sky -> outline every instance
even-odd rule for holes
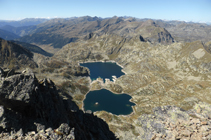
[[[168,20],[179,20],[183,21],[204,22],[211,22],[211,0],[0,0],[0,20],[18,20],[26,18],[59,18],[87,16],[95,16],[105,18],[105,17],[122,16],[130,16],[138,18],[146,18]]]

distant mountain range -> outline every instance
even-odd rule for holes
[[[178,41],[189,42],[200,40],[204,42],[211,40],[211,26],[207,24],[201,23],[197,23],[181,21],[174,20],[170,21],[162,20],[149,19],[149,18],[140,19],[133,17],[127,17],[129,16],[120,17],[104,18],[96,17],[85,16],[83,17],[62,18],[48,19],[30,18],[17,21],[0,21],[0,37],[7,40],[12,40],[16,39],[17,41],[31,43],[41,46],[44,45],[53,48],[61,48],[65,45],[71,42],[75,42],[80,39],[86,37],[90,33],[94,33],[100,35],[105,34],[115,34],[126,37],[130,38],[135,36],[139,36],[143,37],[143,40],[152,42],[163,43]]]
[[[207,25],[211,25],[211,22],[206,22]]]
[[[43,23],[50,20],[53,21],[56,19],[56,20],[61,19],[66,20],[79,19],[77,18],[81,19],[81,17],[72,17],[68,18],[55,18],[51,19],[45,18],[27,18],[20,20],[0,20],[0,27],[7,25],[13,26],[14,27],[18,27],[27,26],[36,25],[42,23]],[[160,21],[166,22],[172,24],[184,22],[186,21],[172,20],[162,20]],[[144,19],[137,18],[130,16],[124,16],[121,18],[127,19],[131,18],[135,18],[136,20],[140,20],[145,21],[151,19],[149,18],[142,18]],[[206,22],[202,23],[198,22],[185,22],[189,24],[190,23],[205,24],[210,25],[211,23],[211,22]],[[95,18],[102,19],[107,19],[112,17],[103,18],[99,17],[95,17]],[[152,19],[152,20],[156,21],[160,19]],[[92,17],[86,16],[87,17],[91,18]]]
[[[75,42],[79,38],[86,35],[91,32],[94,32],[98,34],[107,33],[117,34],[121,36],[134,37],[132,36],[140,35],[149,40],[155,42],[161,42],[159,41],[154,41],[159,38],[164,40],[165,36],[161,34],[170,34],[170,36],[174,38],[175,41],[182,41],[189,42],[197,40],[201,40],[205,42],[209,41],[211,38],[210,34],[211,26],[205,24],[197,23],[187,23],[183,21],[174,21],[154,20],[150,20],[155,23],[150,22],[142,26],[143,23],[148,21],[151,19],[138,19],[131,17],[124,18],[122,17],[115,17],[103,19],[102,18],[85,16],[85,17],[74,18],[70,19],[53,19],[32,27],[26,28],[27,35],[20,38],[19,41],[24,42],[39,44],[44,44],[48,45],[50,44],[55,48],[60,48],[66,44],[71,42]],[[18,32],[24,32],[24,29],[23,29]],[[150,29],[155,28],[159,30]],[[153,33],[149,32],[153,31]],[[163,37],[159,36],[162,35]]]
[[[17,40],[23,42],[39,44],[44,44],[48,45],[50,44],[55,48],[60,48],[66,44],[72,42],[74,42],[80,38],[83,37],[92,32],[94,32],[100,35],[101,34],[107,33],[112,34],[117,34],[121,36],[125,36],[132,37],[137,35],[141,35],[148,40],[152,42],[163,42],[163,39],[164,41],[167,36],[167,38],[171,36],[168,32],[168,31],[152,23],[151,24],[152,20],[150,22],[148,26],[147,24],[142,26],[143,21],[137,21],[133,18],[127,18],[127,19],[120,17],[116,17],[104,19],[96,17],[91,17],[87,16],[78,18],[70,19],[53,19],[38,25],[35,26],[37,27],[28,32],[29,35],[24,36]],[[153,32],[152,33],[150,28],[155,28],[158,30],[153,30]],[[141,31],[142,27],[144,29]],[[173,39],[168,38],[171,40]]]
[[[16,27],[26,26],[35,25],[42,23],[50,19],[42,18],[26,18],[22,20],[12,21],[14,20],[0,20],[0,27],[7,25],[13,26]]]
[[[0,38],[2,38],[6,40],[11,40],[16,39],[21,37],[19,36],[18,35],[8,31],[0,29]]]

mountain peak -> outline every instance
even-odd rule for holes
[[[151,19],[150,19],[146,21],[141,25],[144,26],[153,26],[158,27],[158,25]]]

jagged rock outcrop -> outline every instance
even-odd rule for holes
[[[166,106],[158,107],[154,108],[153,114],[148,114],[150,115],[145,114],[138,118],[137,124],[138,123],[142,127],[144,131],[143,132],[139,137],[143,139],[150,140],[157,140],[184,139],[198,140],[205,139],[211,139],[211,114],[210,116],[211,111],[211,107],[210,105],[206,103],[200,102],[193,107],[193,109],[186,111],[182,109],[175,106]]]
[[[171,35],[166,29],[161,27],[155,23],[155,22],[151,20],[148,20],[146,21],[140,26],[136,29],[136,32],[140,33],[145,39],[153,43],[158,43],[167,44],[172,43],[174,42],[174,38]]]
[[[88,68],[80,66],[70,66],[63,68],[57,71],[65,75],[67,74],[77,76],[90,76],[90,72]]]
[[[60,61],[56,59],[49,58],[49,59],[45,61],[45,60],[39,63],[39,66],[43,68],[42,71],[43,72],[49,71],[50,72],[61,73],[61,75],[66,76],[66,75],[81,76],[89,76],[90,74],[90,72],[88,68],[72,64],[69,63],[64,61]]]
[[[1,74],[0,85],[0,133],[1,131],[0,138],[3,139],[47,139],[91,139],[116,139],[113,133],[109,129],[107,124],[102,120],[98,118],[92,114],[85,113],[78,109],[77,105],[71,100],[71,96],[57,89],[53,82],[49,79],[38,80],[32,70],[28,69],[25,70],[21,73],[17,73],[13,70],[12,72],[7,72],[0,68],[0,76]]]

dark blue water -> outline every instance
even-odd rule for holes
[[[114,94],[108,90],[104,89],[101,90],[91,91],[86,95],[86,99],[84,101],[84,110],[90,110],[93,112],[97,111],[101,111],[103,110],[109,112],[113,114],[120,115],[127,115],[133,112],[131,105],[132,106],[136,105],[128,100],[132,99],[130,98],[132,97],[126,94]]]
[[[90,78],[93,80],[95,80],[100,77],[101,78],[105,81],[105,78],[107,78],[111,80],[112,80],[112,76],[114,76],[114,74],[117,78],[124,74],[121,70],[123,69],[115,63],[109,62],[94,62],[92,63],[82,63],[79,65],[86,67],[88,67],[90,71]]]

